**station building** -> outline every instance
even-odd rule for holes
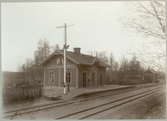
[[[155,71],[150,69],[149,69],[145,71],[144,74],[144,79],[149,83],[155,83],[157,80],[157,75]]]
[[[96,57],[84,54],[81,54],[80,49],[81,48],[74,48],[74,51],[67,51],[67,62],[66,60],[67,66],[67,70],[66,81],[69,82],[70,86],[70,88],[75,88],[96,86],[105,85],[106,83],[105,79],[106,77],[106,69],[108,66],[108,65],[99,60],[98,57]],[[64,64],[63,66],[64,58],[64,54],[63,50],[58,50],[53,53],[41,64],[44,68],[44,87],[45,89],[56,88],[61,88],[63,87],[64,75]]]

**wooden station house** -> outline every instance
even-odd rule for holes
[[[99,60],[98,57],[96,57],[84,54],[81,54],[80,49],[81,48],[74,48],[74,52],[68,51],[67,52],[67,72],[66,79],[68,83],[69,81],[70,87],[71,88],[75,88],[96,86],[105,85],[106,83],[105,79],[106,77],[106,69],[108,66],[108,65]],[[44,89],[57,88],[61,88],[63,87],[64,75],[64,68],[63,63],[64,55],[63,50],[59,50],[53,53],[47,58],[45,60],[41,65],[44,67]]]
[[[144,74],[144,79],[149,83],[155,83],[157,80],[157,76],[155,71],[150,69],[149,69],[145,71]]]

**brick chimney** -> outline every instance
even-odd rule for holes
[[[80,54],[80,49],[82,48],[76,47],[78,48],[74,48],[74,53]]]

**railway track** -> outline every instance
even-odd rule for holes
[[[122,98],[112,101],[111,101],[107,103],[102,104],[97,106],[95,106],[82,110],[66,115],[59,117],[55,118],[58,119],[85,119],[90,117],[96,115],[105,111],[107,111],[111,109],[115,108],[124,104],[126,104],[130,102],[134,101],[147,96],[157,93],[165,88],[162,89],[161,87],[161,89],[151,90],[147,92],[144,92],[132,95]]]
[[[148,88],[149,89],[151,87],[155,87],[159,86],[160,87],[164,85],[161,84],[157,84],[159,85],[152,85],[146,86],[136,87],[132,87],[119,90],[104,91],[99,93],[88,94],[84,94],[73,98],[75,100],[81,99],[79,100],[83,99],[88,100],[96,98],[108,96],[110,94],[114,95],[117,94],[121,93],[126,92],[137,90],[144,89],[144,88]],[[89,97],[90,96],[92,97]]]
[[[98,98],[106,97],[107,96],[114,95],[130,91],[136,90],[137,88],[133,89],[126,89],[115,92],[110,92],[103,94],[105,93],[103,93],[93,96],[85,98],[86,97],[82,98],[78,98],[71,100],[67,101],[57,102],[55,103],[42,105],[34,107],[28,108],[17,110],[10,111],[6,112],[3,112],[3,118],[13,117],[14,116],[18,115],[25,114],[38,111],[44,110],[57,107],[63,106],[79,102],[90,100]],[[141,88],[146,88],[144,87],[143,87]],[[137,89],[142,89],[140,88],[139,88]]]

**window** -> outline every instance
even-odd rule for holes
[[[60,64],[60,59],[57,59],[57,65]]]
[[[71,74],[72,73],[68,72],[67,71],[66,78],[67,83],[71,83]]]
[[[58,60],[57,58],[57,65],[62,65],[63,63],[63,58],[59,58]]]
[[[92,73],[92,82],[96,81],[95,80],[95,73]]]
[[[61,64],[64,64],[64,59],[61,59]]]
[[[83,72],[83,87],[86,87],[86,72]]]
[[[102,81],[102,76],[103,76],[101,72],[100,74],[100,81]]]
[[[50,82],[55,82],[55,73],[54,72],[50,72]]]

